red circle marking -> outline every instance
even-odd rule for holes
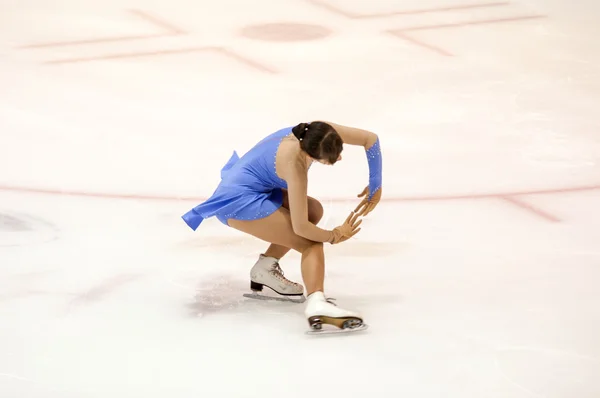
[[[274,42],[287,42],[306,41],[323,39],[332,33],[330,29],[319,25],[296,23],[272,23],[268,24],[253,25],[242,28],[240,32],[241,36],[256,40]]]

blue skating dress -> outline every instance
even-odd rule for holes
[[[224,224],[228,226],[227,219],[252,220],[266,217],[281,207],[283,200],[283,194],[282,189],[287,189],[287,182],[277,176],[275,164],[277,151],[282,139],[292,133],[292,127],[288,127],[271,134],[264,138],[240,158],[235,151],[221,171],[221,181],[211,197],[182,216],[183,219],[192,230],[196,230],[204,219],[215,216]]]

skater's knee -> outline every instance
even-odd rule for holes
[[[314,224],[318,224],[318,223],[322,218],[324,213],[324,209],[322,205],[318,200],[310,198],[313,200],[309,200],[308,207],[308,217],[310,222]]]
[[[302,253],[308,252],[316,250],[323,250],[323,243],[321,242],[316,242],[307,240],[307,241],[302,244],[298,249],[299,252]]]

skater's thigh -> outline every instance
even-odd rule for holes
[[[253,220],[242,220],[228,219],[229,226],[240,231],[251,235],[267,242],[272,243],[293,249],[299,252],[303,252],[307,248],[316,243],[298,235],[293,231],[290,214],[289,210],[281,206],[277,211],[264,218]]]

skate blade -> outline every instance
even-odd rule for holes
[[[359,326],[352,328],[347,328],[343,329],[339,328],[332,328],[316,330],[312,329],[305,332],[308,335],[321,335],[342,334],[347,333],[358,332],[363,331],[369,328],[368,324],[363,323]]]
[[[242,295],[243,297],[260,300],[269,301],[276,301],[296,303],[304,303],[307,299],[303,296],[290,296],[288,297],[284,296],[278,297],[262,295],[254,293],[247,293]]]

